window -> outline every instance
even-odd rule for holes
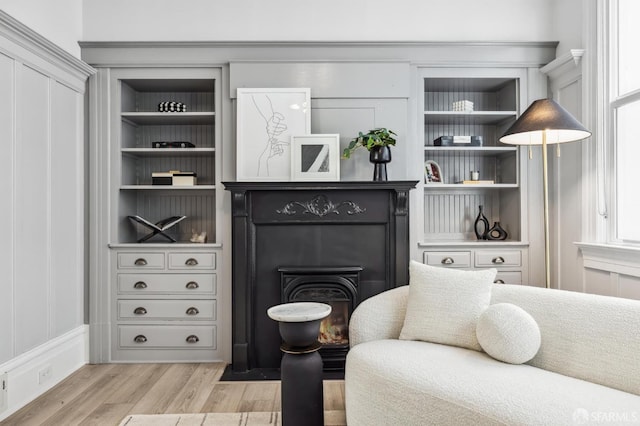
[[[637,40],[640,40],[640,26],[636,24],[640,19],[640,0],[611,0],[609,29],[610,45],[610,81],[609,112],[612,140],[610,153],[614,172],[610,174],[612,180],[612,191],[613,220],[610,238],[611,242],[640,244],[640,192],[639,188],[640,176],[640,52],[637,47]]]

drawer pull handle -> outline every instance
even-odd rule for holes
[[[143,307],[138,307],[133,310],[134,314],[139,315],[143,315],[147,314],[147,310]]]
[[[505,261],[503,257],[499,256],[492,259],[492,261],[493,264],[501,264],[505,263]]]
[[[191,281],[187,283],[185,287],[188,289],[197,289],[199,288],[199,284],[198,283],[194,281]]]
[[[139,281],[135,283],[133,287],[136,289],[146,289],[148,287],[146,283],[142,281]]]
[[[496,279],[494,282],[494,283],[499,284],[504,284],[505,282],[501,279]]]
[[[185,265],[190,266],[194,266],[198,265],[198,263],[197,259],[193,258],[190,258],[185,261]]]
[[[147,340],[146,336],[142,335],[138,335],[134,338],[134,342],[139,343],[143,343],[147,342]]]
[[[186,338],[186,342],[191,344],[199,342],[199,338],[195,335],[190,335]]]
[[[450,258],[452,257],[447,257],[443,259],[442,259],[441,263],[447,265],[455,264],[454,263],[454,259]]]
[[[199,314],[199,310],[195,307],[190,307],[186,310],[186,314],[189,315],[197,315]]]
[[[146,259],[142,258],[139,258],[135,260],[134,264],[137,266],[146,266],[148,263]]]

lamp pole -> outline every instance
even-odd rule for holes
[[[549,230],[549,219],[548,196],[548,172],[547,149],[547,131],[546,129],[542,131],[542,150],[543,172],[543,187],[544,231],[545,255],[545,284],[546,288],[550,288],[550,253]]]

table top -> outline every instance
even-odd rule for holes
[[[302,322],[318,320],[326,317],[330,314],[332,309],[330,305],[322,303],[312,302],[294,302],[273,306],[267,310],[267,314],[271,319],[282,322]]]

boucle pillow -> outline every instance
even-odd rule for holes
[[[477,338],[483,350],[492,357],[503,362],[514,364],[522,364],[532,359],[538,351],[541,344],[541,337],[539,328],[534,318],[522,308],[509,303],[499,303],[490,306],[480,316],[476,330]]]
[[[491,295],[491,287],[496,274],[496,269],[473,271],[466,271],[429,266],[411,260],[409,269],[410,275],[409,296],[404,324],[399,338],[403,340],[418,340],[457,346],[482,351],[476,336],[476,324],[480,315],[489,306]]]

